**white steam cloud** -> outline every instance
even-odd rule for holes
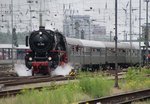
[[[69,72],[72,71],[70,70],[74,68],[69,64],[66,64],[62,66],[58,66],[53,72],[52,70],[52,76],[63,75],[64,76],[69,75]]]
[[[30,70],[23,64],[15,64],[15,70],[19,77],[20,76],[31,76],[32,75],[31,70]]]
[[[65,64],[61,66],[59,66],[53,71],[51,73],[52,76],[63,75],[64,76],[69,75],[69,72],[74,68],[69,64]],[[15,70],[19,77],[20,76],[32,76],[32,74],[31,70],[27,68],[24,64],[15,64]]]

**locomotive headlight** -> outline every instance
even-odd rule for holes
[[[52,58],[50,57],[48,57],[49,62]]]
[[[41,35],[42,33],[40,30],[39,34]]]
[[[29,60],[32,61],[32,57],[29,57]]]

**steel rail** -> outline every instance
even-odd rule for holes
[[[20,92],[24,89],[19,88],[21,89],[8,90],[4,91],[0,91],[0,98],[8,97],[17,95],[18,94],[22,94],[24,92]],[[32,89],[40,90],[45,87],[37,87],[35,88],[29,88],[26,90],[34,90]]]
[[[48,77],[44,78],[32,79],[27,79],[20,81],[22,80],[18,81],[11,81],[11,83],[9,82],[4,83],[5,88],[7,86],[14,86],[19,85],[28,84],[39,83],[53,81],[59,81],[68,80],[72,80],[76,78],[74,77],[55,77],[57,78],[53,77],[55,78]]]
[[[72,80],[76,78],[74,77],[53,77],[55,78],[51,77],[44,77],[46,78],[42,77],[44,78],[31,79],[17,80],[11,80],[13,81],[9,80],[11,81],[5,81],[7,82],[0,83],[2,85],[4,85],[4,87],[13,86],[20,85],[29,84],[40,83],[44,82],[57,81],[70,80]]]
[[[51,77],[49,76],[22,76],[18,77],[0,77],[0,83],[2,81],[15,80],[30,79],[41,78],[47,77]]]
[[[143,90],[135,91],[122,94],[110,96],[99,98],[87,101],[83,101],[78,103],[79,104],[125,104],[133,102],[139,100],[146,99],[150,98],[150,89],[145,89]]]

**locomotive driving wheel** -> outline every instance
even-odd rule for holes
[[[32,71],[32,76],[36,75],[35,74],[32,66],[31,73]]]
[[[48,66],[48,75],[51,76],[51,70]]]

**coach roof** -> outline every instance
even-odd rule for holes
[[[101,48],[105,48],[105,46],[103,42],[99,41],[85,40],[80,40],[82,43],[84,47],[88,47]]]
[[[82,41],[81,43],[80,39],[72,38],[66,38],[67,44],[72,45],[76,45],[83,46]]]

